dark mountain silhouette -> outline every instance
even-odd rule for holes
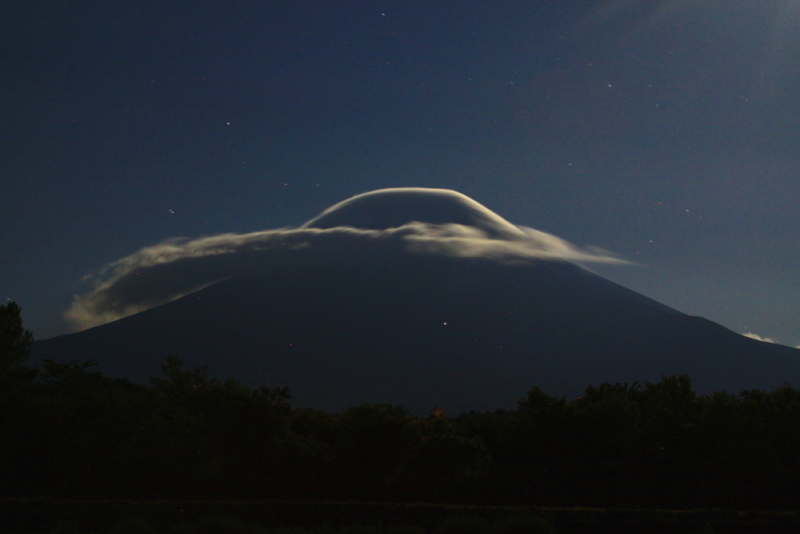
[[[289,386],[296,405],[333,411],[368,402],[398,403],[421,415],[437,405],[451,415],[467,410],[511,408],[534,384],[550,394],[576,396],[590,383],[659,381],[660,374],[688,373],[699,392],[768,388],[787,382],[800,383],[800,350],[749,339],[703,318],[688,316],[598,276],[567,261],[543,260],[512,262],[478,257],[458,257],[385,251],[368,262],[323,264],[233,277],[163,305],[89,330],[34,343],[32,356],[60,361],[96,359],[103,373],[143,381],[157,373],[166,354],[180,355],[188,366],[206,365],[217,377],[234,377],[252,386]],[[334,224],[347,225],[347,218]]]

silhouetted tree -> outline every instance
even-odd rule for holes
[[[33,334],[22,327],[21,308],[13,301],[0,306],[0,380],[4,380],[13,372],[20,369],[28,357],[33,339]]]
[[[195,388],[209,385],[210,381],[208,367],[203,367],[183,369],[183,361],[180,357],[173,355],[167,355],[164,362],[161,366],[163,377],[151,377],[150,382],[156,390],[172,395],[188,392]]]

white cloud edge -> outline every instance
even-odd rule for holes
[[[778,343],[777,340],[769,337],[764,337],[752,332],[748,331],[741,334],[746,337],[760,341],[770,343]]]
[[[741,334],[742,335],[749,338],[764,342],[776,344],[782,344],[778,339],[769,337],[763,337],[757,334],[750,331],[748,331]],[[800,349],[800,345],[796,345],[792,348]]]

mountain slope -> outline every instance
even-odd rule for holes
[[[96,358],[103,373],[140,380],[156,375],[166,353],[182,356],[188,366],[207,365],[218,377],[233,376],[251,385],[289,386],[297,405],[333,410],[368,402],[391,402],[421,414],[438,405],[448,413],[511,407],[534,384],[551,394],[578,396],[589,383],[658,380],[660,374],[689,373],[700,391],[772,387],[787,381],[800,384],[800,351],[748,339],[705,319],[687,316],[564,261],[511,264],[482,259],[408,254],[383,258],[367,263],[333,267],[319,266],[232,278],[153,309],[88,330],[35,343],[32,357],[63,360]]]

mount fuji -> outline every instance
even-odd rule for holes
[[[596,275],[580,265],[622,261],[603,251],[582,249],[544,232],[514,225],[468,197],[449,190],[408,188],[373,191],[338,203],[301,227],[164,242],[112,263],[99,274],[91,291],[77,298],[66,315],[82,331],[33,343],[32,358],[60,361],[95,359],[103,373],[142,382],[157,374],[166,354],[180,355],[187,366],[208,366],[214,376],[235,378],[251,386],[288,386],[295,406],[334,411],[364,403],[393,403],[422,415],[437,405],[447,413],[512,407],[534,385],[553,395],[578,396],[589,383],[658,381],[661,375],[688,373],[699,392],[775,387],[785,382],[800,384],[800,350],[747,338],[704,318],[689,316]]]

